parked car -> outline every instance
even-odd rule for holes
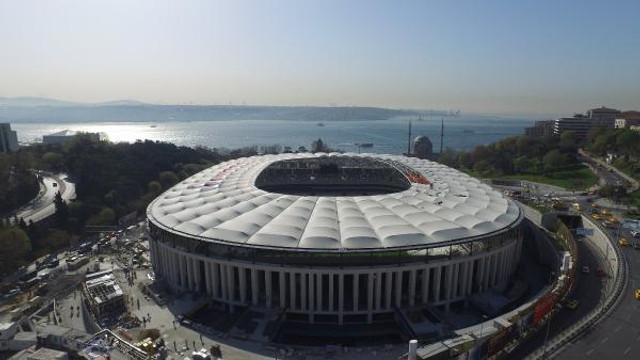
[[[630,232],[633,237],[640,237],[640,231],[636,230],[633,230]]]
[[[590,270],[588,266],[582,266],[582,270],[581,268],[582,273],[587,274],[591,273],[590,272]]]
[[[576,300],[575,299],[571,299],[565,303],[565,307],[570,310],[575,310],[579,306],[579,302]]]

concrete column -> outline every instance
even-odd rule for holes
[[[479,291],[483,291],[483,285],[485,258],[483,257],[478,259],[478,275],[476,276],[476,280],[478,287]]]
[[[472,293],[473,289],[473,277],[475,269],[474,268],[474,263],[473,261],[468,264],[468,275],[466,291],[466,295],[468,295]]]
[[[411,307],[415,306],[416,285],[416,269],[414,269],[410,271],[409,278],[409,306]]]
[[[492,287],[491,280],[493,276],[494,271],[495,259],[494,255],[491,255],[488,260],[487,273],[487,275],[485,281],[485,288],[489,288]]]
[[[184,257],[185,261],[186,271],[187,276],[186,277],[186,288],[190,291],[194,290],[193,289],[193,282],[194,284],[193,277],[193,270],[191,262],[192,260],[191,258],[185,255]]]
[[[452,295],[450,300],[452,300],[458,297],[459,293],[460,277],[460,268],[461,264],[460,263],[456,263],[453,267],[453,280]]]
[[[393,274],[390,270],[386,273],[385,290],[386,295],[385,298],[385,306],[386,310],[391,308],[391,303],[393,284]]]
[[[307,278],[306,273],[302,273],[300,274],[301,282],[300,280],[301,288],[301,300],[300,309],[304,311],[305,310],[307,310]]]
[[[429,298],[430,276],[430,268],[428,267],[422,270],[422,304],[426,304],[429,302]]]
[[[395,274],[395,305],[396,307],[400,307],[402,306],[401,302],[402,298],[402,289],[403,271],[396,271]]]
[[[334,303],[334,280],[335,274],[330,272],[329,277],[329,311],[333,311],[335,310]]]
[[[367,280],[367,309],[368,313],[367,318],[367,323],[372,323],[373,310],[374,292],[374,280],[373,282],[374,272],[370,272],[366,274]]]
[[[380,310],[381,308],[382,296],[383,292],[382,285],[382,275],[381,271],[376,273],[375,286],[375,306],[376,310]]]
[[[191,261],[193,272],[192,271],[193,275],[192,287],[193,287],[192,291],[199,291],[199,283],[200,285],[199,273],[198,269],[199,261],[198,259],[192,256],[191,257]]]
[[[434,279],[434,299],[436,303],[440,301],[441,300],[440,293],[440,289],[441,279],[443,267],[444,266],[440,265],[435,268]]]
[[[241,267],[238,267],[239,277],[240,301],[242,304],[246,304],[246,289],[246,269]]]
[[[338,305],[340,316],[341,319],[344,311],[344,275],[345,274],[341,273],[337,276],[339,276],[339,294]]]
[[[450,264],[446,267],[445,274],[445,312],[449,313],[450,305],[450,301],[452,297],[453,289],[454,285],[453,282],[453,274],[455,266],[454,264]]]
[[[323,311],[323,287],[324,277],[322,273],[318,273],[316,279],[315,284],[316,282],[316,306],[318,312]]]
[[[180,255],[180,265],[181,283],[181,287],[185,289],[189,289],[188,284],[189,284],[188,279],[188,272],[187,260],[186,256]]]
[[[460,290],[458,296],[465,296],[466,294],[467,284],[468,266],[468,262],[465,262],[460,264]]]
[[[290,272],[289,274],[290,280],[290,306],[288,306],[292,309],[296,309],[298,308],[296,302],[296,277],[294,272]]]
[[[265,285],[266,303],[266,307],[271,309],[272,305],[272,282],[271,280],[272,276],[271,271],[264,271],[265,277]]]
[[[353,288],[352,286],[353,293],[352,297],[353,303],[353,310],[354,312],[358,311],[359,295],[359,274],[354,274],[353,277]]]
[[[228,301],[229,299],[228,290],[228,286],[227,265],[223,264],[220,264],[220,269],[221,287],[222,297],[223,301]]]
[[[315,289],[314,274],[309,272],[308,277],[308,289],[309,295],[308,299],[309,307],[309,312],[313,314],[315,307]],[[309,320],[312,320],[312,316],[311,319]]]
[[[210,296],[212,292],[211,289],[211,284],[210,267],[211,263],[209,261],[205,261],[204,265],[205,267],[205,282],[206,294]]]
[[[279,305],[283,310],[286,306],[286,281],[285,272],[281,270],[279,272],[279,295],[280,301],[279,300]]]
[[[235,273],[234,269],[235,267],[231,265],[227,265],[227,271],[228,281],[227,285],[229,289],[228,292],[229,300],[232,301],[236,301],[235,292]]]
[[[252,303],[253,305],[257,305],[259,300],[258,293],[259,289],[258,274],[258,270],[255,268],[251,268],[251,285],[252,299]]]
[[[220,299],[220,283],[221,285],[220,276],[220,268],[219,264],[213,262],[212,267],[212,290],[214,298]]]

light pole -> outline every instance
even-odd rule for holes
[[[551,310],[549,313],[549,319],[548,319],[546,332],[543,349],[543,356],[545,356],[547,351],[547,346],[550,330],[550,326],[552,319],[554,310],[556,309],[557,305],[557,303]]]
[[[488,316],[484,315],[482,315],[481,329],[479,338],[482,339],[483,331],[483,327],[484,323],[488,318]]]

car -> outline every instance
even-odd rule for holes
[[[598,267],[597,270],[597,275],[598,277],[602,277],[606,275],[605,274],[604,270],[600,267]]]
[[[587,266],[582,266],[582,270],[581,268],[582,273],[587,274],[591,273],[590,272],[590,268]]]
[[[640,243],[636,242],[633,246],[634,249],[639,250],[640,250]]]
[[[565,307],[570,310],[575,310],[579,306],[579,302],[576,300],[574,299],[570,299],[572,300],[568,300],[565,304]]]
[[[590,205],[594,208],[598,208],[598,204],[597,203],[593,203]]]
[[[620,246],[624,246],[624,247],[628,246],[628,239],[624,238],[620,238],[619,240],[619,244]]]
[[[595,220],[599,220],[600,218],[601,217],[597,214],[592,214],[591,217]]]
[[[640,237],[640,231],[636,230],[633,230],[630,232],[633,237],[638,237],[636,238]]]
[[[635,292],[635,298],[639,300],[640,300],[640,289],[636,289]]]

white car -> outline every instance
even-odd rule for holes
[[[633,230],[630,232],[633,237],[640,237],[640,231],[636,230]]]

